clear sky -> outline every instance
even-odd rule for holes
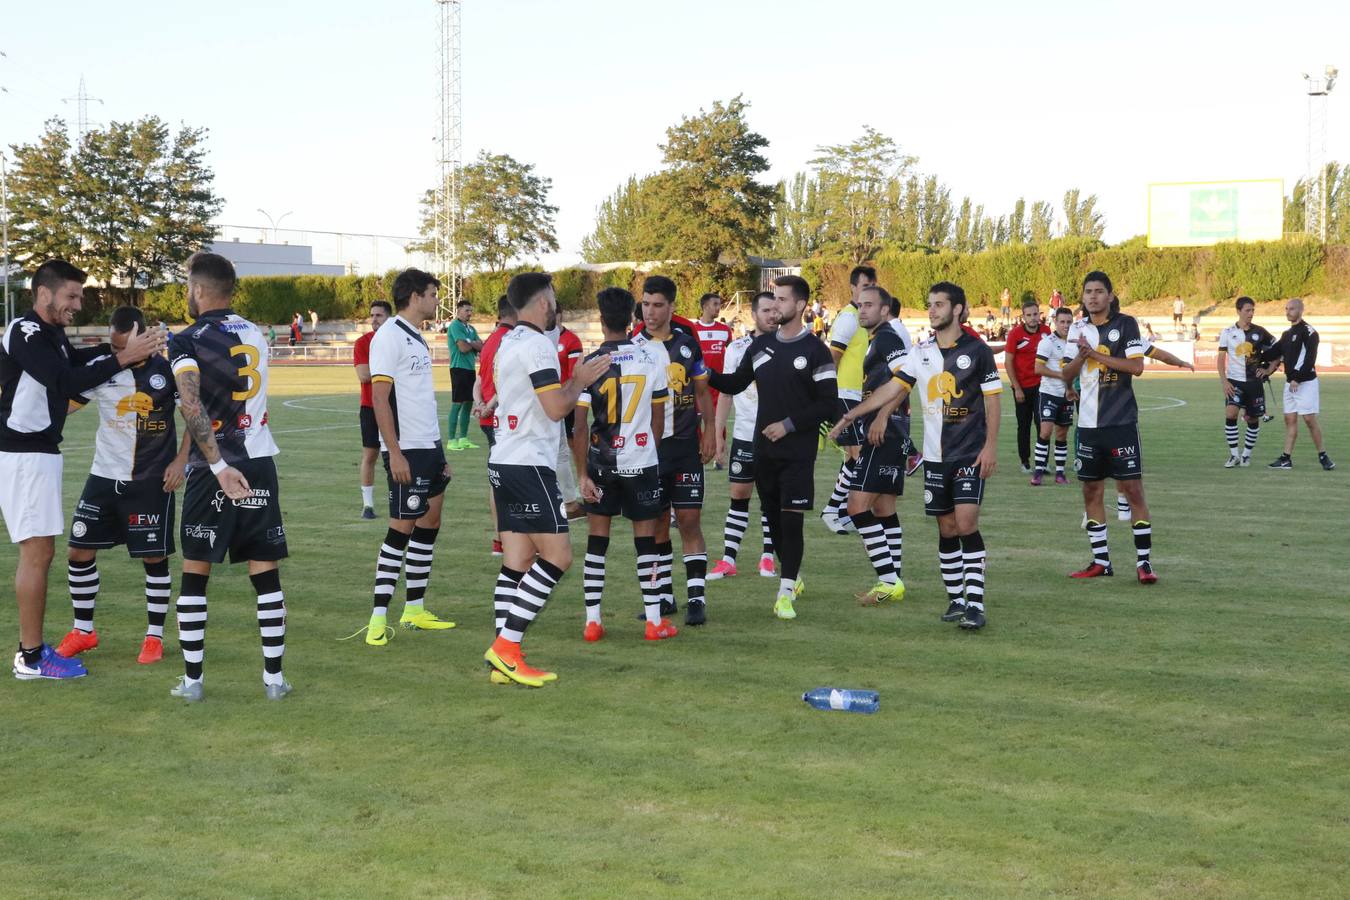
[[[804,168],[816,145],[847,141],[870,123],[949,184],[955,199],[967,193],[995,214],[1009,210],[1018,195],[1058,202],[1068,186],[1100,194],[1110,241],[1144,232],[1149,181],[1283,177],[1288,190],[1305,168],[1306,103],[1300,74],[1335,62],[1348,73],[1331,100],[1330,157],[1350,160],[1350,2],[1300,4],[1137,0],[1129,4],[967,2],[950,3],[687,0],[660,3],[616,0],[465,0],[463,16],[463,131],[466,159],[483,149],[512,154],[553,179],[561,253],[544,261],[553,266],[575,260],[598,203],[627,175],[655,170],[665,127],[717,100],[745,94],[752,126],[768,138],[773,180]],[[285,225],[338,231],[414,234],[420,195],[435,182],[436,8],[435,1],[247,0],[205,5],[149,0],[121,3],[55,1],[0,6],[0,144],[31,141],[51,114],[75,115],[70,98],[85,75],[93,120],[128,120],[148,114],[210,128],[210,158],[229,224],[266,224],[257,209],[291,214]]]

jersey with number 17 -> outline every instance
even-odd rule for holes
[[[625,341],[605,341],[589,358],[602,354],[610,354],[611,367],[581,394],[577,407],[592,410],[594,421],[591,430],[588,459],[596,468],[629,472],[638,471],[658,464],[657,443],[652,427],[653,405],[660,406],[668,401],[668,390],[666,360],[652,342]]]
[[[256,325],[227,308],[203,313],[193,324],[182,329],[169,341],[169,356],[180,390],[186,373],[198,373],[202,405],[211,425],[222,458],[231,465],[245,460],[274,456],[279,452],[268,427],[267,398],[269,347],[266,337]],[[193,441],[189,462],[193,464],[205,463],[200,450]]]

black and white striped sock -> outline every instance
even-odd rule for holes
[[[1110,566],[1110,562],[1108,546],[1108,530],[1105,524],[1089,519],[1086,528],[1088,534],[1093,555],[1093,562],[1104,567]]]
[[[852,480],[853,466],[852,461],[846,458],[840,467],[833,491],[827,503],[824,511],[826,515],[841,516],[845,514],[843,507],[846,502]]]
[[[1044,473],[1047,469],[1049,453],[1049,445],[1047,441],[1038,439],[1035,445],[1034,454],[1034,469],[1036,473]]]
[[[263,680],[266,685],[282,684],[284,680],[282,669],[285,646],[286,622],[286,609],[278,569],[273,569],[249,576],[257,596],[257,617],[264,660]]]
[[[893,567],[898,580],[903,580],[903,570],[902,566],[903,554],[903,530],[897,514],[893,513],[879,519],[884,529]]]
[[[732,498],[724,525],[724,552],[723,559],[729,563],[734,564],[740,549],[740,545],[749,526],[749,498],[739,499]]]
[[[539,557],[528,572],[521,578],[515,593],[515,599],[508,611],[506,620],[499,637],[516,644],[522,642],[524,632],[546,604],[552,591],[564,573],[562,569]]]
[[[147,616],[147,636],[162,638],[171,592],[171,578],[168,560],[164,559],[154,563],[148,562],[143,563],[145,574],[145,589]]]
[[[503,565],[499,571],[494,591],[494,628],[496,633],[500,633],[506,621],[507,614],[514,601],[517,587],[524,573]]]
[[[601,605],[606,575],[606,556],[610,541],[609,536],[589,535],[583,567],[583,590],[587,622],[599,622],[601,618]]]
[[[378,553],[373,599],[373,615],[387,615],[387,610],[393,596],[403,566],[405,553],[410,536],[390,528],[387,533]]]
[[[1238,456],[1239,435],[1239,431],[1236,419],[1232,419],[1225,422],[1225,437],[1231,456]]]
[[[1122,494],[1118,494],[1116,502],[1117,510],[1118,515],[1129,516],[1131,509],[1128,499]]]
[[[181,577],[180,592],[176,607],[179,642],[184,658],[185,674],[189,682],[200,682],[203,677],[204,649],[204,636],[207,620],[207,605],[206,590],[209,575],[184,572]]]
[[[1140,520],[1133,523],[1132,528],[1137,557],[1136,566],[1151,562],[1151,521]]]
[[[684,554],[683,559],[686,572],[686,584],[689,603],[704,603],[706,599],[706,587],[707,557],[706,553]]]
[[[979,530],[960,537],[963,561],[965,598],[968,606],[983,612],[984,606],[986,571],[986,548]]]
[[[939,564],[944,586],[950,601],[964,606],[966,602],[964,592],[964,565],[960,538],[956,536],[947,537],[939,536]]]
[[[673,545],[670,540],[656,545],[658,558],[656,583],[662,602],[670,605],[674,604],[673,576]]]
[[[866,553],[879,581],[890,584],[896,583],[896,575],[891,560],[890,550],[887,541],[884,527],[870,510],[864,510],[851,516],[865,547]]]
[[[766,556],[773,556],[775,553],[774,543],[768,518],[761,512],[761,524],[763,543],[762,554]]]
[[[659,623],[661,619],[660,608],[662,596],[658,578],[659,560],[655,538],[650,536],[642,537],[635,536],[634,541],[636,560],[636,571],[643,600],[646,619],[650,622]]]
[[[408,541],[404,569],[404,575],[407,598],[405,607],[411,607],[415,610],[423,606],[433,562],[434,546],[440,528],[414,527]]]
[[[1243,456],[1250,456],[1257,442],[1259,434],[1259,424],[1255,425],[1247,424],[1245,431]]]
[[[93,619],[96,600],[100,587],[100,583],[96,560],[85,562],[68,561],[68,583],[73,609],[73,628],[86,634],[94,631]]]
[[[1068,446],[1066,441],[1057,441],[1055,444],[1055,452],[1056,472],[1060,475],[1064,474],[1067,460]]]

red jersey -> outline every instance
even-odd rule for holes
[[[354,345],[353,354],[353,362],[354,366],[364,365],[369,366],[370,358],[370,346],[376,331],[372,330],[358,338]],[[360,407],[373,407],[372,386],[370,382],[360,384]]]
[[[1020,321],[1008,334],[1005,347],[1005,353],[1011,360],[1011,364],[1018,383],[1022,388],[1034,388],[1040,385],[1041,377],[1035,373],[1036,351],[1041,339],[1050,333],[1051,329],[1044,321],[1036,331],[1028,332]]]
[[[495,354],[504,336],[512,330],[512,326],[500,322],[484,342],[479,354],[479,381],[481,397],[484,403],[490,402],[495,396],[495,386],[493,372]],[[494,427],[495,413],[480,419],[480,425],[488,427]]]
[[[726,347],[734,338],[734,333],[728,325],[718,322],[706,324],[701,321],[694,323],[694,332],[703,354],[705,364],[708,368],[717,372],[722,372]]]
[[[583,356],[583,349],[582,344],[578,336],[564,326],[561,326],[557,344],[560,367],[560,381],[565,382],[571,378],[574,368]]]
[[[691,336],[697,338],[696,328],[695,323],[688,319],[676,314],[672,314],[670,326],[672,332],[682,331]],[[645,322],[639,321],[633,330],[631,335],[636,335],[642,333],[645,329]]]

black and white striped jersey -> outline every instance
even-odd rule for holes
[[[901,369],[894,377],[910,387],[912,396],[923,405],[923,457],[925,461],[966,463],[975,459],[983,448],[988,431],[984,405],[984,396],[1001,394],[1002,386],[994,354],[983,341],[963,331],[950,348],[940,348],[935,339],[920,342],[907,354]]]
[[[1138,412],[1130,374],[1110,369],[1090,359],[1082,367],[1079,378],[1079,428],[1111,427],[1137,424]],[[1085,317],[1071,327],[1068,341],[1076,357],[1079,335],[1084,336],[1089,344],[1101,353],[1124,359],[1142,359],[1145,354],[1138,323],[1132,316],[1118,313],[1098,327]]]
[[[1274,336],[1262,326],[1253,323],[1245,330],[1235,323],[1221,331],[1219,338],[1218,349],[1226,353],[1225,368],[1225,376],[1229,381],[1243,382],[1255,376],[1255,371],[1263,356],[1276,342]]]
[[[145,480],[159,481],[177,453],[178,441],[175,424],[177,392],[171,366],[163,356],[154,355],[141,364],[120,371],[109,380],[75,398],[75,402],[83,404],[95,403],[99,417],[91,474],[118,481]],[[102,356],[88,365],[98,365]]]
[[[630,340],[605,342],[587,358],[609,353],[612,363],[608,371],[582,392],[577,403],[578,408],[592,410],[588,458],[591,464],[601,470],[639,471],[658,464],[657,442],[653,433],[652,416],[665,414],[661,405],[668,403],[667,373],[664,356],[649,342],[636,343]]]
[[[83,392],[113,377],[121,369],[108,344],[77,350],[71,346],[62,328],[47,323],[32,310],[8,323],[0,346],[0,452],[58,453],[69,403]],[[106,357],[95,365],[85,365],[97,357]]]
[[[174,377],[181,381],[185,372],[199,372],[200,398],[205,412],[210,417],[215,439],[222,458],[231,465],[250,459],[274,456],[279,452],[268,427],[267,399],[269,347],[266,337],[255,324],[226,308],[205,312],[191,325],[180,330],[170,341],[169,354]],[[204,457],[194,441],[189,458],[191,464],[204,464]]]
[[[672,331],[671,336],[662,342],[649,339],[645,332],[635,336],[634,341],[640,346],[652,347],[665,355],[669,396],[666,406],[665,430],[662,440],[671,439],[687,440],[697,438],[699,427],[699,413],[696,402],[696,382],[708,379],[709,372],[704,362],[700,345],[695,338],[681,331]]]

